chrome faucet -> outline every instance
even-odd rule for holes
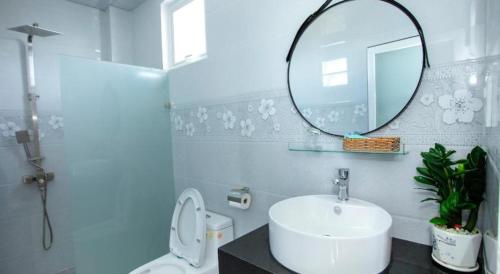
[[[349,169],[345,168],[342,168],[338,169],[338,178],[334,179],[334,184],[339,186],[338,199],[341,201],[347,201],[349,198]]]

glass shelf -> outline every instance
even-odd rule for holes
[[[322,145],[313,145],[298,143],[288,143],[288,150],[291,151],[317,152],[331,152],[335,153],[358,154],[363,154],[386,155],[406,155],[410,153],[407,151],[404,144],[402,144],[400,151],[390,152],[383,152],[361,151],[347,151],[342,148],[337,146],[324,144]]]

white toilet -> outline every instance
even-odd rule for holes
[[[219,247],[233,240],[233,226],[232,219],[210,211],[206,211],[203,199],[198,190],[191,188],[187,188],[180,196],[177,201],[172,220],[170,235],[170,253],[152,261],[130,272],[130,274],[218,274],[218,247]]]

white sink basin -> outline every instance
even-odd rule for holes
[[[269,219],[270,245],[273,256],[283,265],[293,271],[304,274],[320,274],[324,273],[333,274],[372,274],[381,272],[389,265],[391,252],[391,241],[390,230],[392,223],[392,218],[384,209],[372,203],[352,198],[345,202],[339,201],[335,195],[315,195],[291,198],[274,204],[269,211]]]

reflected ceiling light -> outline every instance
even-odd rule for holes
[[[157,72],[144,71],[140,71],[139,73],[138,71],[138,76],[143,78],[147,78],[154,79],[161,78],[163,75]]]
[[[320,48],[326,48],[339,45],[344,44],[347,42],[343,40],[341,41],[333,42],[328,44],[322,45],[321,44]]]

